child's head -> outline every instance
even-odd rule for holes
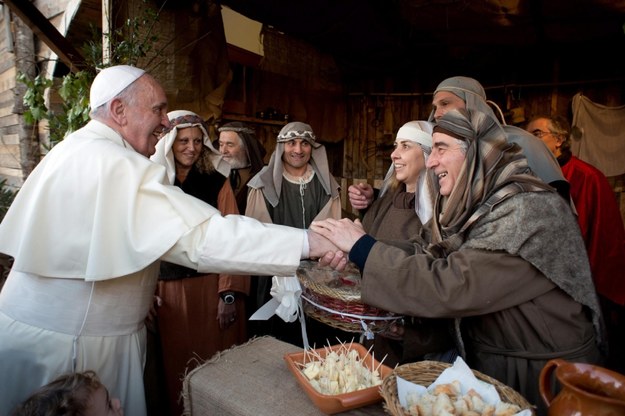
[[[11,416],[106,416],[110,415],[123,416],[123,411],[119,399],[109,397],[108,391],[92,370],[81,373],[74,373],[61,376],[38,390],[16,408]]]

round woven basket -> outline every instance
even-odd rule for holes
[[[424,386],[428,386],[436,380],[443,370],[451,366],[452,364],[434,361],[422,361],[420,362],[406,364],[396,367],[390,375],[384,379],[381,388],[381,394],[385,401],[384,406],[388,413],[395,416],[409,416],[400,403],[397,394],[397,382],[396,377],[398,376],[410,382]],[[518,405],[522,410],[530,409],[535,416],[534,407],[520,394],[510,387],[478,371],[472,370],[474,374],[478,379],[494,385],[502,401]]]
[[[360,283],[361,279],[359,271],[352,263],[344,271],[339,272],[328,267],[322,267],[315,261],[303,260],[297,271],[297,276],[303,288],[304,312],[310,317],[330,326],[349,332],[363,333],[365,325],[370,332],[380,332],[385,330],[396,320],[401,318],[401,316],[373,307],[362,302],[360,294]]]

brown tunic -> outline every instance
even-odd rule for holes
[[[538,405],[540,414],[542,402],[538,395],[538,375],[547,360],[558,357],[572,361],[598,363],[600,357],[589,309],[576,301],[525,259],[502,250],[474,249],[466,246],[489,238],[479,226],[494,220],[491,212],[481,219],[469,236],[465,245],[445,258],[433,258],[423,253],[418,245],[409,250],[376,242],[369,253],[363,272],[362,297],[369,304],[398,313],[424,317],[462,318],[461,329],[468,364],[473,368],[492,376],[520,392],[531,402]],[[558,226],[575,227],[574,219],[553,212],[553,230],[539,230],[520,245],[527,246],[539,234],[547,232],[554,243],[578,250],[577,255],[584,256],[583,245],[557,240],[558,235],[567,236],[556,231]],[[510,226],[516,222],[505,223],[502,219],[499,231],[512,238],[518,236]],[[551,245],[551,252],[541,251],[548,256],[558,256],[558,249]],[[525,193],[510,199],[519,201]],[[524,209],[532,211],[527,204]]]
[[[413,362],[423,359],[424,355],[434,353],[440,353],[454,347],[449,330],[450,320],[444,319],[418,319],[406,316],[403,336],[401,340],[395,340],[381,334],[376,334],[373,344],[376,356],[385,357],[384,363],[392,367],[398,364]],[[406,241],[420,233],[423,226],[415,211],[414,201],[416,194],[404,191],[406,186],[402,185],[396,189],[376,199],[366,212],[362,221],[365,231],[379,240],[391,241],[395,240]]]
[[[169,398],[170,414],[182,414],[183,408],[180,396],[182,389],[182,379],[186,373],[205,360],[209,359],[217,352],[246,341],[245,296],[249,294],[250,277],[224,274],[196,275],[174,280],[159,280],[157,293],[163,301],[162,306],[158,308],[158,323],[167,392]],[[237,292],[235,303],[237,308],[237,320],[230,326],[222,331],[217,320],[218,312],[219,292],[232,291]],[[229,182],[225,179],[216,198],[217,207],[223,215],[238,214],[235,197]]]
[[[415,194],[406,192],[403,185],[396,190],[389,192],[374,201],[367,211],[362,221],[364,229],[371,235],[380,240],[407,240],[419,233],[422,227],[421,222],[416,214],[414,206],[414,200]]]

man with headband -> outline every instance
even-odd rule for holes
[[[152,303],[161,259],[203,272],[243,274],[294,275],[301,258],[320,256],[333,246],[314,232],[262,223],[246,217],[234,215],[224,217],[213,207],[169,184],[166,167],[150,160],[161,133],[169,126],[166,95],[161,85],[142,69],[121,65],[104,69],[95,78],[90,90],[91,122],[69,135],[46,155],[27,179],[0,225],[0,251],[14,257],[14,263],[0,296],[0,414],[8,414],[12,408],[38,388],[63,373],[92,369],[122,402],[126,415],[146,415],[143,381],[146,337],[144,320]]]
[[[268,164],[249,182],[248,198],[246,215],[266,223],[280,224],[305,229],[309,226],[312,221],[328,218],[341,219],[340,187],[330,172],[325,147],[319,143],[310,125],[302,122],[291,122],[283,127],[277,137],[277,144]],[[259,322],[258,332],[271,334],[282,340],[297,344],[302,344],[301,336],[279,318],[274,315],[266,324]],[[257,307],[260,307],[270,300],[271,277],[261,277],[252,281],[252,287],[257,283]],[[318,345],[325,344],[325,338]],[[254,296],[253,288],[250,296]]]
[[[247,204],[248,182],[261,170],[264,165],[264,158],[266,151],[260,142],[256,139],[254,130],[250,127],[240,122],[232,122],[223,125],[218,129],[219,133],[219,150],[224,160],[228,162],[231,168],[230,179],[230,183],[234,191],[240,213],[245,213]]]
[[[468,365],[510,386],[539,407],[538,415],[546,412],[538,391],[538,376],[547,361],[555,357],[578,362],[600,363],[603,340],[602,320],[582,237],[567,203],[550,187],[527,171],[527,161],[517,145],[509,143],[502,128],[485,113],[451,110],[437,120],[433,135],[433,149],[426,165],[433,175],[438,192],[427,241],[417,238],[412,245],[396,246],[378,241],[348,219],[315,222],[310,227],[336,243],[363,272],[361,297],[367,304],[404,315],[432,318],[454,318],[456,343]],[[323,256],[322,263],[341,268],[346,258],[340,252]]]

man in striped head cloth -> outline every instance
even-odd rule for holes
[[[483,86],[473,78],[461,76],[455,76],[443,80],[437,87],[433,95],[433,109],[428,120],[433,121],[439,118],[448,111],[454,109],[465,108],[471,111],[478,111],[485,114],[496,123],[500,123],[491,106],[496,104],[488,100]],[[528,162],[529,166],[535,174],[546,183],[552,186],[562,195],[565,200],[569,201],[569,183],[564,177],[557,161],[543,142],[522,129],[515,126],[506,125],[504,119],[502,127],[505,132],[508,141],[519,145]]]
[[[267,166],[248,182],[248,197],[245,215],[264,222],[300,228],[307,228],[313,220],[332,218],[337,219],[341,218],[340,187],[330,172],[325,146],[317,142],[317,138],[310,125],[302,122],[295,121],[284,126],[278,134],[276,148]],[[279,318],[275,316],[269,319],[268,326],[259,323],[259,328],[254,335],[264,334],[268,333],[284,341],[302,345],[301,337]],[[271,277],[261,277],[252,281],[251,296],[254,296],[254,286],[256,283],[257,308],[263,305],[270,299]],[[309,337],[311,345],[315,339],[314,331],[309,324]],[[320,344],[326,344],[326,338],[321,336]]]
[[[367,304],[404,315],[432,318],[455,318],[457,347],[470,367],[493,377],[517,390],[544,413],[538,390],[538,375],[549,359],[558,358],[580,362],[599,363],[602,359],[603,333],[600,313],[582,238],[575,220],[566,203],[553,189],[531,174],[518,146],[508,141],[502,128],[485,113],[451,110],[438,119],[433,134],[433,150],[426,163],[438,190],[432,220],[430,241],[416,241],[412,247],[399,247],[377,241],[348,219],[317,222],[310,227],[336,243],[363,272],[361,298]],[[345,257],[339,253],[325,255],[321,263],[341,268]]]

